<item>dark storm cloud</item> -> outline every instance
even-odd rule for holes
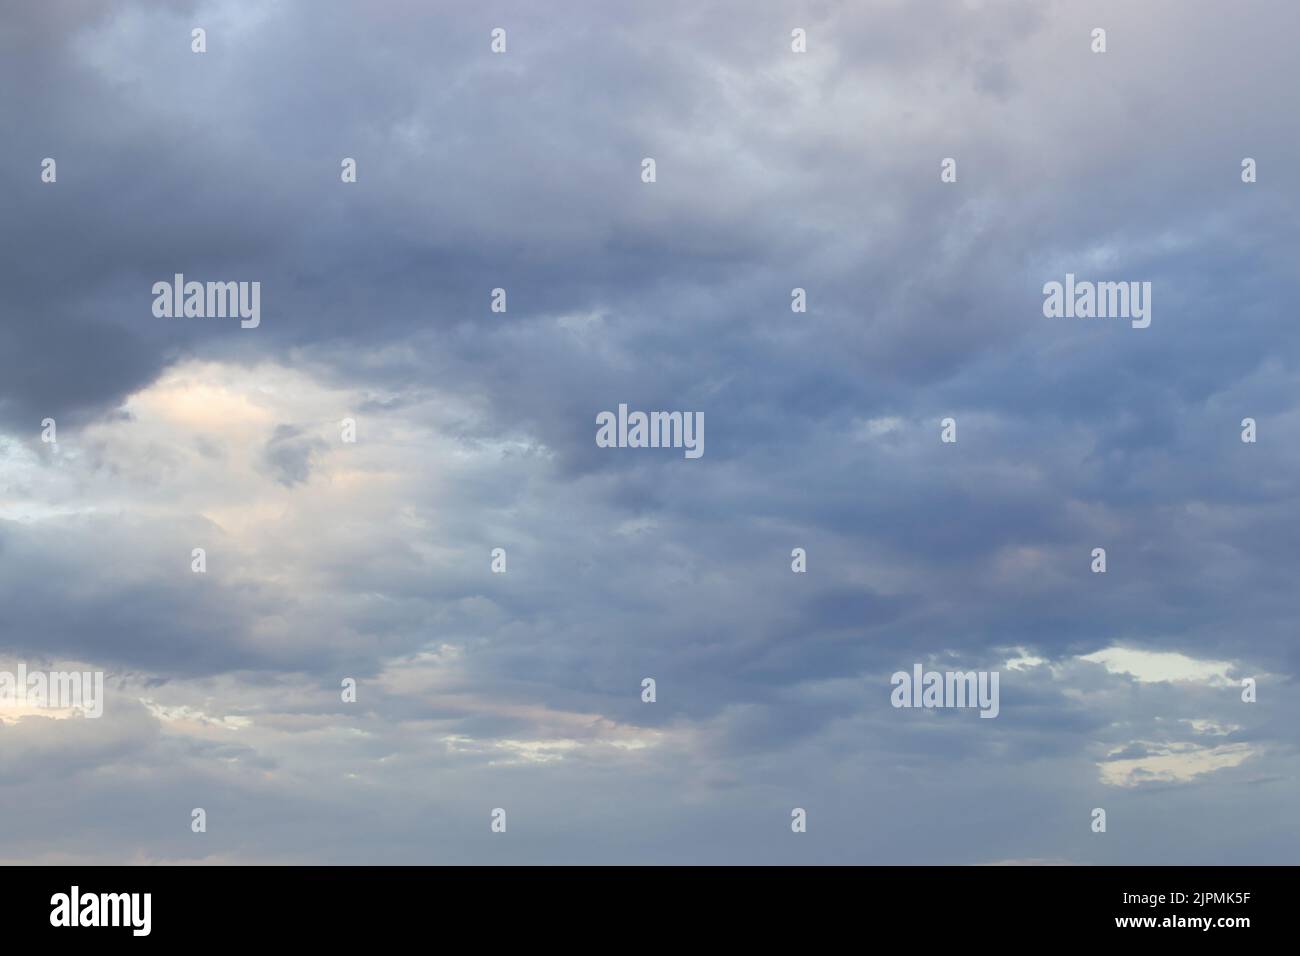
[[[304,434],[302,429],[292,425],[280,424],[266,444],[264,455],[265,463],[275,476],[276,481],[288,487],[304,482],[310,477],[313,456],[327,447],[322,440],[314,436]]]

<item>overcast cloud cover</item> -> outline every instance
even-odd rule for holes
[[[100,720],[0,712],[0,860],[7,862],[1296,863],[1300,415],[1297,321],[1300,6],[1292,0],[532,3],[4,1],[0,15],[0,668],[103,669],[109,694]],[[889,674],[916,664],[1002,671],[1000,716],[891,708]],[[704,411],[706,454],[595,447],[595,414],[618,406]],[[1152,282],[1152,324],[1043,318],[1042,284],[1065,276]],[[153,317],[151,284],[180,272],[193,279],[261,281],[262,322]],[[939,183],[939,160],[957,158],[958,183]],[[489,832],[492,807],[509,811],[507,835]],[[790,808],[808,809],[808,833],[791,834]],[[944,416],[958,419],[959,443],[939,443]],[[358,183],[340,183],[341,158],[357,158]],[[488,311],[493,287],[508,289],[508,313]],[[508,573],[489,573],[492,548],[508,550]],[[808,30],[808,54],[790,53],[792,28]],[[190,573],[192,548],[207,549],[208,574]],[[44,417],[58,420],[58,446],[40,441]],[[1258,679],[1258,703],[1241,702],[1241,678]],[[1091,808],[1107,809],[1108,833],[1090,832]],[[808,550],[808,573],[790,573],[793,547]],[[208,30],[208,53],[190,53],[194,26]],[[808,289],[808,313],[790,312],[794,286]],[[39,181],[44,156],[58,160],[57,184]],[[496,26],[508,30],[508,53],[488,51]],[[1258,443],[1239,441],[1245,416],[1258,420]],[[340,701],[342,677],[358,680],[358,702]],[[1090,574],[1090,550],[1101,546],[1109,573]],[[1259,182],[1240,182],[1245,156],[1258,160]],[[208,832],[191,833],[191,808],[207,810]],[[357,419],[357,443],[340,442],[342,418]],[[1088,49],[1096,26],[1108,30],[1108,53]],[[658,182],[640,182],[644,156],[657,159]]]

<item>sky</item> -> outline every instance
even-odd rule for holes
[[[0,18],[0,670],[103,672],[103,714],[0,706],[2,863],[758,864],[1294,864],[1300,856],[1297,566],[1300,561],[1300,334],[1295,330],[1300,90],[1293,0],[910,0],[599,3],[5,1]],[[595,416],[618,407],[703,413],[706,451],[598,446]],[[1000,712],[893,707],[891,674],[924,670],[1000,673]],[[1044,283],[1081,280],[1150,282],[1151,322],[1044,316]],[[155,316],[153,283],[188,280],[260,282],[260,319]]]

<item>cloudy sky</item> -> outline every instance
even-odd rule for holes
[[[132,2],[12,0],[0,11],[0,668],[103,670],[104,716],[0,709],[0,862],[742,863],[1294,863],[1300,854],[1297,673],[1300,669],[1300,336],[1295,325],[1300,92],[1294,0],[878,0],[850,2]],[[890,674],[914,666],[1001,671],[1000,715],[890,707]],[[706,453],[596,447],[595,414],[618,406],[704,412]],[[1152,324],[1044,317],[1042,286],[1065,277],[1152,282]],[[261,323],[153,316],[151,285],[173,277],[261,283]],[[958,442],[940,442],[942,418],[957,419]],[[790,832],[793,807],[807,809],[807,833]],[[341,183],[342,158],[357,159],[357,183]],[[1094,547],[1107,549],[1107,574],[1089,570]],[[939,181],[943,158],[957,159],[957,183]],[[1241,442],[1242,418],[1257,419],[1258,442]],[[507,550],[507,573],[491,573],[491,549]],[[791,549],[807,550],[807,573],[791,573]],[[807,289],[808,312],[791,312],[793,287]],[[1092,808],[1107,810],[1107,833],[1090,831]],[[207,30],[207,53],[191,52],[192,28]],[[1242,158],[1257,160],[1258,182],[1242,183]],[[1107,29],[1107,53],[1091,52],[1093,28]]]

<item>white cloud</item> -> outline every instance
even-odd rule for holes
[[[1142,683],[1176,682],[1181,683],[1199,683],[1215,686],[1228,686],[1234,683],[1228,674],[1235,668],[1230,662],[1197,659],[1177,652],[1153,652],[1118,646],[1114,646],[1086,655],[1082,655],[1077,659],[1102,664],[1111,674],[1125,674]]]

